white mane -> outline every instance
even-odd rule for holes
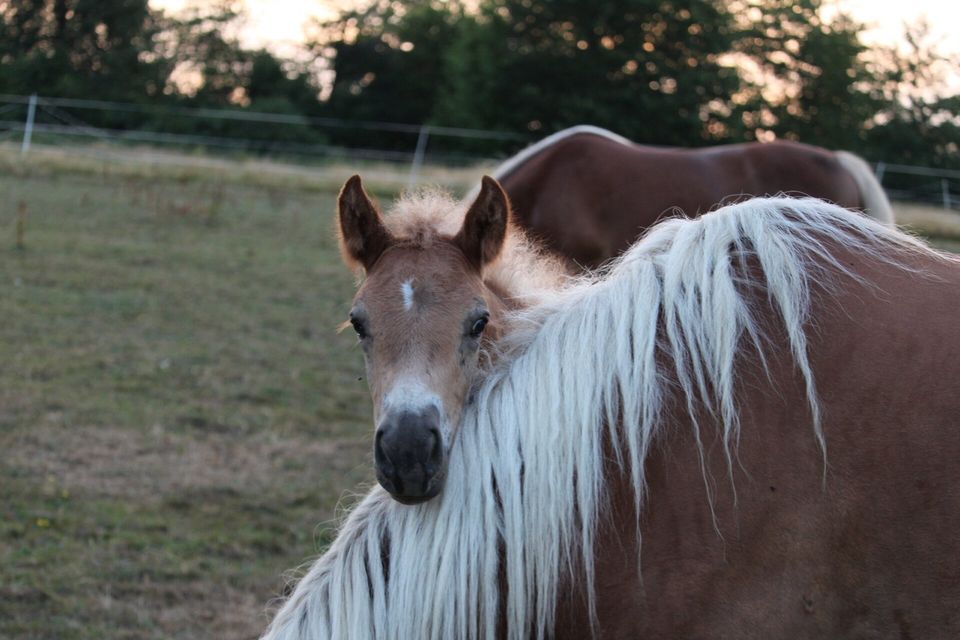
[[[496,167],[490,176],[501,181],[531,158],[548,148],[567,138],[580,134],[589,134],[605,138],[624,145],[633,145],[630,140],[611,131],[592,125],[577,125],[557,132],[525,148]],[[479,192],[479,185],[476,185],[464,198],[469,201],[476,197]]]
[[[592,607],[594,536],[603,504],[604,438],[609,433],[624,472],[631,476],[638,505],[645,495],[644,462],[661,430],[666,394],[679,394],[691,409],[705,405],[715,414],[729,453],[738,440],[734,355],[745,348],[764,353],[759,319],[749,299],[759,290],[778,311],[797,367],[806,382],[815,433],[823,446],[813,375],[807,357],[805,326],[812,287],[845,275],[858,278],[834,257],[830,247],[841,246],[889,263],[904,250],[931,253],[921,243],[864,217],[814,199],[754,199],[724,208],[695,220],[671,219],[655,227],[601,278],[574,283],[519,317],[529,327],[517,341],[509,359],[493,372],[468,408],[451,451],[446,486],[439,498],[415,507],[399,505],[377,486],[349,515],[332,545],[302,579],[265,634],[271,640],[347,638],[396,639],[494,638],[500,612],[505,618],[508,638],[550,637],[558,591],[573,568],[583,573]],[[500,571],[509,590],[500,591]]]

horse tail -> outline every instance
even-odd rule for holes
[[[869,165],[860,157],[852,153],[844,151],[836,151],[836,156],[838,160],[851,176],[857,185],[866,214],[884,224],[894,226],[894,213],[891,205],[880,183],[876,178]]]

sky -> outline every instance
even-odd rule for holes
[[[862,33],[866,44],[890,44],[902,40],[904,22],[912,22],[924,15],[928,18],[934,35],[942,42],[943,52],[960,53],[960,33],[956,28],[960,20],[960,3],[953,0],[841,0],[836,4],[870,27]]]
[[[833,4],[837,5],[868,25],[868,29],[862,33],[866,44],[890,44],[901,41],[904,22],[911,22],[925,13],[936,36],[942,39],[941,50],[960,54],[960,2],[953,0],[834,0]],[[244,0],[249,15],[243,34],[244,44],[254,47],[264,46],[281,53],[303,39],[303,25],[311,16],[332,17],[339,7],[355,4],[349,0]],[[176,10],[187,4],[188,0],[151,0],[151,5],[160,8]]]
[[[303,40],[303,24],[312,17],[330,18],[336,15],[338,7],[358,4],[349,0],[243,0],[247,14],[247,23],[242,33],[243,44],[252,47],[266,47],[278,53],[283,53]],[[191,3],[191,0],[150,0],[150,6],[167,10],[176,11]]]

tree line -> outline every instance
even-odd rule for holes
[[[299,54],[283,60],[270,51],[245,49],[238,36],[243,6],[229,0],[195,4],[176,16],[151,8],[146,0],[0,0],[0,92],[134,102],[148,106],[228,107],[315,117],[490,129],[517,134],[513,139],[437,139],[431,145],[451,151],[502,155],[557,130],[583,122],[603,126],[646,144],[700,146],[779,137],[858,152],[869,159],[960,169],[960,96],[943,90],[945,74],[955,72],[957,61],[939,52],[922,23],[908,26],[903,49],[868,49],[860,39],[864,26],[842,13],[828,17],[823,0],[449,0],[373,0],[311,25],[311,36]],[[187,118],[169,110],[148,110],[89,114],[89,124],[127,129],[163,127],[164,131],[263,138],[264,142],[289,140],[410,150],[412,139],[406,134],[348,128],[331,129],[306,122],[299,127]]]

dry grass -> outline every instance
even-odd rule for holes
[[[898,224],[911,231],[928,239],[941,248],[960,253],[960,212],[940,208],[902,203],[894,203],[895,214]]]
[[[24,164],[9,147],[0,151],[0,363],[0,637],[58,638],[254,638],[266,625],[266,604],[282,590],[281,568],[295,567],[319,550],[328,537],[317,524],[330,521],[344,490],[370,480],[368,399],[361,359],[350,336],[333,331],[346,312],[353,285],[339,261],[331,232],[334,189],[354,169],[342,166],[308,168],[174,156],[148,151],[84,148],[81,154],[38,148]],[[960,249],[960,215],[898,204],[900,220],[945,248]],[[362,170],[372,188],[387,199],[407,177],[403,169],[382,167],[383,178],[366,166]],[[465,191],[477,171],[430,168],[430,179]]]
[[[53,480],[55,484],[87,496],[128,498],[153,503],[166,497],[192,492],[230,492],[241,486],[250,491],[269,491],[274,484],[295,485],[300,475],[311,477],[351,471],[349,461],[362,460],[367,451],[363,439],[350,437],[315,439],[302,436],[283,436],[268,432],[241,434],[218,432],[198,434],[174,431],[157,424],[146,432],[113,426],[84,426],[68,429],[45,425],[23,432],[14,432],[5,442],[5,457],[13,469],[22,473]]]
[[[290,189],[305,191],[335,192],[352,174],[361,173],[368,187],[377,193],[391,195],[408,186],[410,177],[410,165],[404,162],[366,161],[327,161],[308,166],[249,158],[230,159],[160,150],[152,147],[117,147],[109,145],[92,144],[87,146],[53,147],[34,145],[24,165],[33,173],[97,175],[131,179],[155,179],[196,182],[238,184],[275,189]],[[495,163],[491,161],[465,167],[450,167],[426,164],[418,174],[417,185],[440,185],[462,195],[473,186],[481,174],[492,169]],[[0,168],[16,172],[24,169],[17,145],[0,143]]]
[[[278,568],[298,566],[327,540],[318,524],[330,521],[343,491],[369,479],[369,400],[354,339],[333,329],[345,314],[353,286],[331,238],[333,192],[142,172],[125,165],[101,172],[31,163],[7,165],[0,181],[0,315],[0,587],[0,637],[61,638],[253,638],[266,626],[265,607],[284,587]],[[19,201],[26,209],[22,249],[16,246]]]

